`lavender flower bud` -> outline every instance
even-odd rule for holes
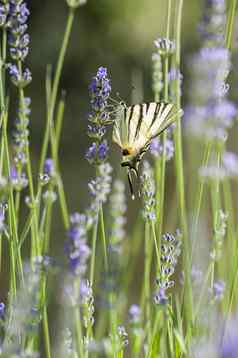
[[[160,38],[156,40],[155,39],[154,43],[156,47],[157,48],[160,55],[165,57],[168,56],[172,55],[175,51],[175,45],[174,41],[170,40],[166,38]]]
[[[44,174],[46,174],[50,177],[56,176],[55,175],[55,167],[54,162],[52,158],[48,158],[45,160],[44,167]]]
[[[8,68],[11,80],[14,85],[19,88],[25,88],[32,80],[32,76],[30,70],[27,68],[21,73],[15,64],[11,64],[7,66],[9,67]]]
[[[6,203],[5,205],[1,203],[0,206],[0,234],[6,229],[5,218],[5,212],[7,208],[6,206],[8,205]]]
[[[144,201],[143,216],[145,220],[151,221],[155,221],[156,219],[155,207],[156,203],[155,198],[155,190],[154,175],[153,170],[149,163],[145,160],[143,166],[143,171],[141,179],[142,183],[142,193]]]
[[[173,140],[168,138],[166,139],[165,143],[161,143],[161,142],[158,138],[154,138],[151,143],[150,146],[150,150],[151,154],[155,157],[162,156],[164,151],[165,151],[166,161],[168,161],[172,159],[174,155],[174,147]]]
[[[212,289],[211,288],[210,292],[212,295],[212,299],[215,301],[220,301],[222,300],[224,295],[225,289],[226,286],[224,281],[220,280],[215,282],[214,283]]]
[[[125,231],[124,227],[126,222],[125,214],[126,210],[125,193],[125,186],[123,182],[119,180],[115,180],[113,187],[113,190],[110,199],[110,212],[112,220],[111,221],[111,245],[116,246],[120,251],[120,245],[125,235]]]
[[[161,55],[158,53],[154,53],[152,56],[152,65],[153,67],[152,72],[153,76],[152,79],[153,83],[152,86],[154,93],[158,95],[162,90],[163,88],[163,75],[162,62]]]
[[[1,1],[0,8],[0,27],[6,27],[7,25],[7,20],[9,13],[9,11],[10,7],[8,3],[2,3]]]
[[[87,0],[66,0],[67,3],[70,8],[75,9],[86,4],[87,2]]]
[[[130,322],[134,323],[138,323],[140,321],[141,317],[141,310],[139,306],[135,304],[134,304],[132,305],[131,305],[129,310]]]
[[[0,319],[3,319],[5,315],[5,310],[6,308],[4,303],[2,301],[0,304]]]

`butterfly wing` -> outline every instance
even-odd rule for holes
[[[114,142],[120,146],[122,148],[128,145],[128,129],[126,119],[128,109],[125,107],[121,105],[120,105],[117,111],[117,115],[114,123],[113,130],[113,135],[112,137]]]
[[[113,141],[117,143],[122,148],[129,148],[133,150],[134,154],[136,154],[149,145],[150,141],[161,133],[175,121],[177,117],[183,111],[177,109],[174,104],[159,102],[161,103],[152,102],[150,103],[137,104],[129,107],[123,107],[119,109],[119,112],[113,128]]]

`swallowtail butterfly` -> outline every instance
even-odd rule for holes
[[[176,120],[177,116],[182,114],[182,109],[178,110],[174,104],[159,102],[153,102],[149,103],[145,103],[133,105],[128,107],[123,103],[120,104],[118,109],[116,118],[113,129],[113,141],[120,146],[122,154],[121,167],[128,167],[128,178],[132,197],[134,200],[134,196],[132,182],[132,173],[133,171],[138,178],[138,170],[139,164],[143,156],[148,149],[153,138],[161,134],[166,129]]]

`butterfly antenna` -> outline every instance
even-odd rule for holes
[[[111,101],[117,105],[121,104],[119,103],[121,102],[115,99],[110,96],[109,99]]]
[[[128,169],[128,180],[131,194],[132,201],[133,199],[134,201],[135,197],[132,183],[131,171],[132,170]]]
[[[116,95],[118,98],[120,102],[119,102],[122,106],[126,107],[126,103],[122,98],[119,93],[118,91],[116,94]]]

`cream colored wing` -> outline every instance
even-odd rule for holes
[[[118,114],[114,124],[113,133],[113,141],[123,148],[129,147],[137,154],[143,147],[147,146],[150,141],[168,127],[177,117],[180,112],[175,105],[168,103],[160,103],[152,102],[148,103],[138,104],[128,107],[121,106],[118,111]]]
[[[172,104],[168,103],[162,103],[164,102],[158,103],[152,102],[147,105],[147,111],[145,116],[143,116],[139,131],[137,131],[137,135],[134,139],[133,146],[136,150],[138,152],[152,140],[152,139],[160,134],[174,122],[179,114],[182,114],[182,110],[177,110],[176,106]]]

